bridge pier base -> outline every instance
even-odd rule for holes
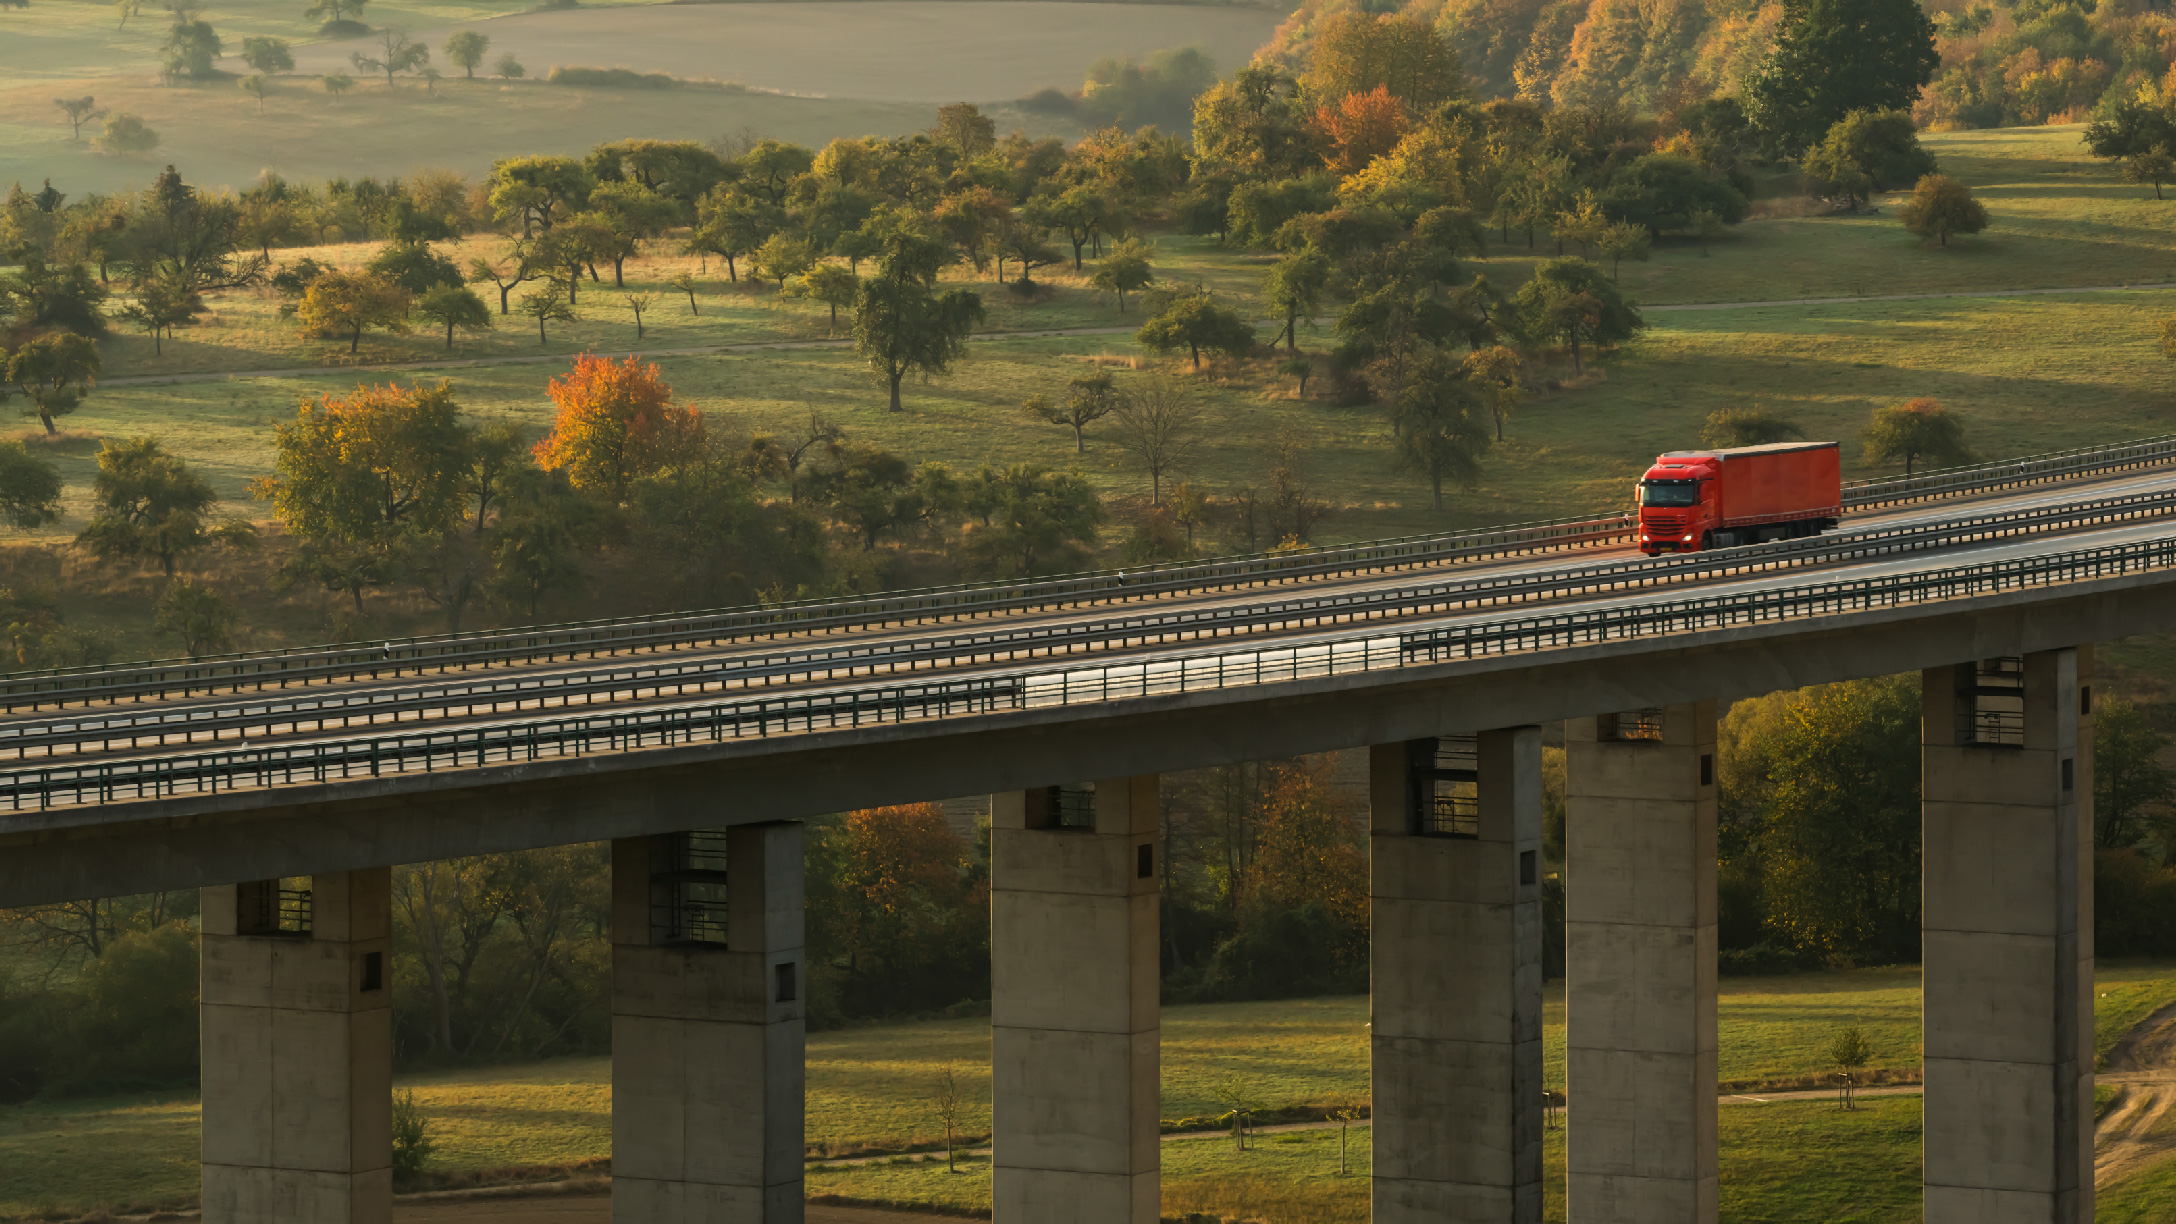
[[[804,1214],[804,929],[801,825],[787,822],[736,826],[727,831],[630,838],[613,842],[613,1210],[616,1224],[799,1224]]]
[[[1567,1201],[1569,1218],[1581,1224],[1714,1224],[1718,1217],[1715,706],[1705,701],[1631,713],[1574,719],[1567,724]]]
[[[391,1029],[389,1000],[390,870],[383,867],[312,876],[308,892],[282,893],[278,880],[201,888],[202,1201],[205,1224],[389,1224],[391,1217]]]
[[[1371,754],[1371,1065],[1373,1112],[1373,1220],[1378,1224],[1540,1224],[1543,1204],[1542,920],[1538,882],[1542,815],[1540,728],[1522,727],[1476,735],[1375,746]]]
[[[2093,1217],[2092,651],[2084,646],[1923,672],[1924,1217],[1928,1224],[2087,1224]]]
[[[993,796],[992,862],[993,1204],[997,1224],[1155,1224],[1159,1217],[1159,937],[1160,807],[1157,776],[1102,780],[1089,787],[1050,787]]]

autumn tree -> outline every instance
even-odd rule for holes
[[[1314,125],[1329,152],[1325,160],[1332,171],[1340,175],[1354,175],[1397,146],[1410,126],[1403,102],[1382,85],[1369,91],[1349,94],[1323,105],[1314,118]]]
[[[153,438],[139,437],[124,441],[106,440],[98,454],[91,519],[76,542],[102,560],[145,558],[157,561],[168,578],[174,576],[180,558],[217,541],[244,548],[255,544],[254,528],[238,519],[214,524],[207,520],[208,511],[220,500],[212,485],[179,458],[166,454]]]
[[[1917,397],[1905,403],[1875,409],[1861,436],[1867,463],[1904,463],[1908,477],[1917,463],[1923,461],[1935,466],[1948,466],[1970,462],[1971,455],[1965,443],[1963,423],[1932,397]]]
[[[672,466],[699,452],[706,442],[701,410],[673,403],[671,388],[663,381],[658,366],[629,357],[620,361],[586,354],[577,357],[571,371],[552,380],[548,389],[556,409],[552,430],[534,449],[537,462],[542,469],[566,472],[572,487],[620,503],[633,479]]]
[[[1302,94],[1316,107],[1336,103],[1351,95],[1368,93],[1379,88],[1419,115],[1465,95],[1464,72],[1460,53],[1430,20],[1412,16],[1380,14],[1357,9],[1328,17],[1318,25],[1306,72],[1299,81]]]
[[[815,824],[809,842],[809,957],[812,994],[822,994],[846,1015],[888,1014],[903,1006],[942,1007],[988,990],[988,875],[974,861],[970,846],[948,826],[939,804],[918,804],[865,810]]]
[[[1919,179],[1912,196],[1897,208],[1899,221],[1921,239],[1934,238],[1945,248],[1950,234],[1975,234],[1988,227],[1989,216],[1985,207],[1971,196],[1970,189],[1963,183],[1944,175],[1930,174]]]
[[[981,113],[975,105],[963,102],[941,106],[938,111],[937,122],[930,134],[932,139],[954,151],[963,160],[969,160],[988,152],[996,145],[996,130],[994,121]]]
[[[361,336],[367,328],[377,327],[395,334],[406,334],[410,329],[406,319],[413,300],[408,291],[376,274],[329,270],[317,277],[306,291],[297,312],[305,338],[349,338],[351,354],[357,352]]]

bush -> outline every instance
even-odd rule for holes
[[[684,83],[667,73],[645,73],[626,68],[553,67],[547,78],[548,83],[584,87],[649,89],[659,90],[676,88]]]
[[[75,990],[50,1002],[68,1015],[60,1036],[51,1039],[41,1092],[47,1096],[137,1092],[196,1084],[199,1069],[198,956],[196,935],[185,923],[175,923],[122,936],[85,968]]]
[[[1358,939],[1364,946],[1365,934],[1336,919],[1321,902],[1311,901],[1294,908],[1254,911],[1243,917],[1239,931],[1213,954],[1196,994],[1200,1001],[1239,1001],[1367,992],[1369,982],[1365,958],[1346,955]]]
[[[413,1182],[436,1146],[430,1135],[430,1124],[415,1100],[413,1090],[394,1096],[392,1103],[392,1174],[396,1185],[405,1185]]]
[[[344,18],[321,24],[318,32],[321,37],[329,39],[347,39],[364,37],[372,33],[371,27],[361,22]]]

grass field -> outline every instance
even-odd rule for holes
[[[1162,1113],[1167,1120],[1214,1115],[1216,1090],[1233,1076],[1269,1107],[1365,1102],[1367,1090],[1367,1000],[1356,998],[1167,1007],[1162,1027]],[[198,1112],[194,1097],[170,1096],[151,1100],[96,1100],[0,1108],[0,1216],[102,1203],[181,1203],[195,1197]],[[813,1153],[838,1155],[937,1143],[943,1134],[932,1103],[937,1075],[954,1066],[968,1104],[960,1129],[971,1136],[988,1133],[988,1021],[970,1018],[812,1034],[807,1044],[807,1139]],[[569,1163],[610,1154],[609,1059],[583,1057],[512,1067],[403,1076],[431,1117],[438,1148],[431,1167],[453,1171]],[[1821,1048],[1845,1023],[1864,1025],[1875,1046],[1873,1066],[1909,1070],[1918,1064],[1918,976],[1904,967],[1723,981],[1720,1003],[1720,1075],[1725,1082],[1786,1081],[1825,1070]],[[1917,1128],[1917,1105],[1881,1098],[1874,1112],[1845,1118],[1816,1104],[1731,1107],[1723,1112],[1730,1176],[1746,1187],[1748,1219],[1809,1220],[1818,1216],[1757,1213],[1755,1200],[1798,1199],[1829,1178],[1807,1167],[1814,1156],[1861,1165],[1916,1191],[1916,1152],[1881,1154]],[[1340,1190],[1329,1138],[1265,1138],[1260,1159],[1295,1161],[1293,1178],[1219,1166],[1223,1144],[1187,1141],[1171,1148],[1167,1194],[1184,1194],[1195,1176],[1238,1192],[1334,1197]],[[2176,963],[2104,965],[2096,1023],[2104,1045],[2142,1014],[2143,1000],[2176,1000]],[[810,1192],[894,1198],[897,1178],[968,1194],[973,1178],[928,1181],[928,1169],[880,1164],[812,1179]],[[1550,986],[1545,1015],[1547,1080],[1563,1085],[1563,996],[1561,983]],[[1859,1152],[1824,1128],[1859,1128],[1868,1149]],[[1839,1203],[1823,1191],[1808,1203]],[[1877,1214],[1836,1219],[1904,1218]]]

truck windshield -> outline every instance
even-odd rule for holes
[[[1675,507],[1688,507],[1698,504],[1697,482],[1688,480],[1680,481],[1665,481],[1650,480],[1641,482],[1641,504],[1648,506]]]

